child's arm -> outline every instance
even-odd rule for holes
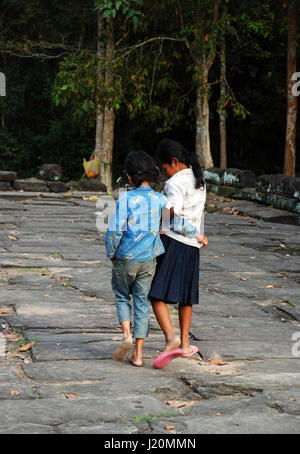
[[[192,238],[196,237],[197,232],[197,228],[192,225],[181,216],[176,214],[173,207],[169,208],[169,203],[168,201],[162,211],[162,224],[167,230],[169,229],[184,236]]]
[[[116,207],[116,213],[111,216],[110,223],[105,235],[105,239],[106,253],[108,258],[114,261],[115,254],[118,248],[122,238],[123,234],[123,230],[122,230],[127,218],[127,199],[126,194],[120,196],[117,202]]]
[[[171,219],[170,227],[173,231],[181,234],[186,237],[195,238],[199,243],[203,244],[203,247],[206,248],[208,244],[208,240],[207,237],[197,231],[197,228],[193,226],[185,220],[180,216],[174,213],[174,223],[173,221],[172,223],[173,219]],[[170,209],[170,216],[172,216],[172,212]]]

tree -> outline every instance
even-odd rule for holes
[[[286,138],[285,153],[284,170],[284,174],[290,176],[295,176],[296,156],[296,131],[297,109],[297,97],[292,94],[292,79],[293,75],[296,71],[297,37],[297,0],[289,0],[288,5],[288,47],[287,70],[287,115]]]
[[[98,74],[97,73],[98,80],[98,84],[103,85],[105,77],[103,69],[100,63],[104,58],[106,54],[106,47],[103,39],[105,28],[105,20],[103,17],[103,13],[100,9],[97,14],[97,23],[98,27],[97,34],[97,56],[99,61]],[[104,111],[100,107],[100,105],[98,105],[96,113],[96,126],[95,143],[95,147],[94,151],[100,164],[102,158],[103,142],[104,118]]]
[[[223,16],[224,22],[223,20],[220,42],[220,102],[219,100],[220,105],[219,109],[220,121],[220,168],[227,168],[227,141],[226,118],[226,106],[228,102],[227,95],[226,72],[226,44],[227,22],[227,8],[225,5]]]
[[[100,179],[106,186],[108,191],[112,191],[112,161],[113,155],[114,133],[114,127],[115,117],[114,108],[107,103],[105,103],[104,112],[102,140],[102,149],[100,157]],[[106,18],[106,34],[107,38],[106,51],[106,57],[109,59],[113,57],[115,47],[114,38],[114,21],[112,17]],[[113,83],[113,71],[109,64],[105,72],[104,85],[108,90]]]
[[[194,64],[194,77],[197,83],[196,102],[196,122],[195,145],[195,150],[199,156],[201,164],[204,168],[214,167],[210,146],[209,119],[209,106],[210,86],[208,81],[209,73],[215,60],[218,31],[218,24],[220,16],[220,0],[214,0],[210,3],[195,0],[193,3],[193,8],[189,7],[190,19],[194,17],[194,22],[186,39],[186,44]]]
[[[108,191],[112,191],[112,163],[114,136],[114,126],[115,116],[113,108],[106,103],[103,107],[99,103],[96,107],[96,125],[95,150],[100,166],[100,181],[106,186]],[[114,40],[114,22],[113,17],[103,18],[103,9],[99,9],[98,14],[98,36],[97,55],[99,63],[96,85],[103,86],[109,89],[113,82],[113,71],[108,63],[104,69],[101,65],[105,57],[108,60],[113,57],[115,45]]]

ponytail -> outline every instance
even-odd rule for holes
[[[188,155],[188,162],[189,164],[192,168],[196,181],[196,183],[195,188],[198,189],[205,186],[205,181],[203,177],[201,168],[198,156],[197,156],[196,152],[189,152]]]

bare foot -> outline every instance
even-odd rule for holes
[[[187,354],[192,352],[192,349],[190,343],[189,345],[185,346],[187,345],[181,347],[184,354]]]
[[[194,355],[199,352],[198,347],[194,346],[196,345],[190,345],[182,347],[183,356],[190,357]]]
[[[113,359],[116,361],[125,361],[127,358],[129,352],[132,347],[133,343],[133,340],[131,335],[126,335],[128,336],[124,337],[123,343],[120,345],[114,353],[113,355]]]
[[[130,357],[129,362],[133,365],[137,367],[141,367],[145,364],[144,363],[141,356],[140,356],[134,351],[131,358]]]
[[[174,335],[174,337],[166,343],[166,347],[164,351],[168,352],[169,351],[177,349],[180,346],[181,342],[180,338],[178,336]]]

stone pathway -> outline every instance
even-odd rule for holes
[[[194,309],[191,331],[192,342],[198,346],[201,354],[191,358],[177,358],[163,370],[153,370],[151,363],[165,343],[155,319],[151,314],[150,335],[145,344],[145,367],[136,369],[128,363],[116,363],[111,358],[121,339],[110,285],[111,265],[105,258],[103,235],[97,234],[95,222],[95,201],[89,199],[91,193],[56,194],[8,193],[0,193],[0,340],[7,342],[8,354],[0,356],[0,396],[1,402],[0,433],[70,433],[139,434],[272,433],[300,433],[300,347],[297,343],[300,339],[300,226],[264,222],[280,218],[280,212],[245,201],[236,202],[210,194],[207,204],[206,229],[210,247],[201,251],[200,305]],[[27,351],[17,353],[18,337],[25,339],[24,344],[35,342]],[[172,307],[172,316],[177,324],[177,307]]]

